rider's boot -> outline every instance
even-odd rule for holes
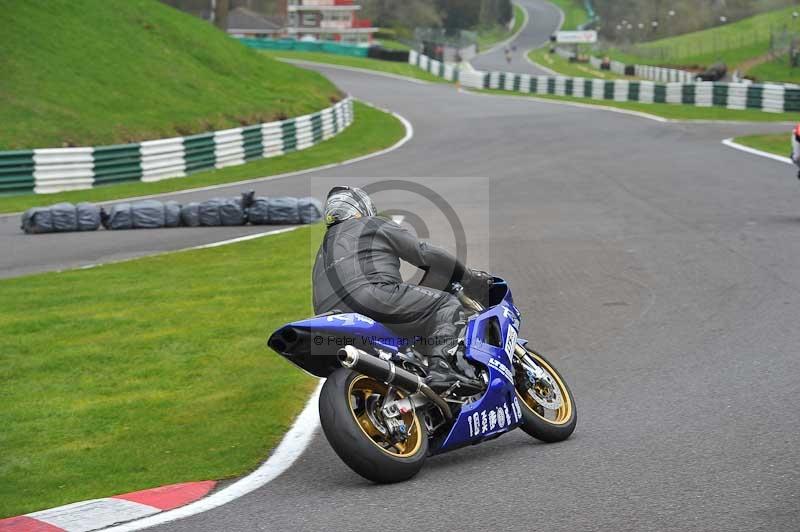
[[[427,383],[434,391],[441,392],[451,389],[461,395],[470,395],[481,392],[483,388],[475,373],[474,369],[463,357],[463,342],[451,338],[444,344],[434,349],[429,357],[429,369]]]

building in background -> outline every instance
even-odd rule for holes
[[[362,8],[352,0],[283,0],[287,2],[288,22],[287,32],[289,36],[301,40],[311,39],[350,42],[371,42],[373,33],[378,29],[373,27],[370,20],[358,18],[358,11]]]
[[[263,38],[279,38],[287,36],[286,19],[281,17],[269,16],[256,12],[246,7],[238,7],[229,11],[227,22],[228,27],[227,32],[234,37]]]
[[[370,20],[358,18],[358,11],[362,8],[353,0],[229,0],[229,10],[227,20],[228,33],[238,37],[278,38],[287,37],[302,40],[328,40],[352,43],[371,42],[373,33],[378,29],[373,27]],[[160,0],[179,9],[213,22],[216,0]]]
[[[477,55],[478,49],[477,33],[463,30],[454,30],[448,31],[441,28],[416,28],[415,33],[416,48],[427,56],[441,61],[458,63],[471,60]]]

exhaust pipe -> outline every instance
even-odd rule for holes
[[[372,355],[353,346],[349,345],[339,350],[338,357],[342,367],[348,368],[387,384],[392,384],[411,394],[419,392],[432,401],[442,412],[446,419],[452,419],[452,413],[447,403],[426,384],[420,376],[398,367],[393,363]]]

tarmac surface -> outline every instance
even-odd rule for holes
[[[361,479],[339,460],[320,433],[294,466],[266,486],[220,508],[156,528],[165,531],[339,530],[419,529],[436,531],[533,530],[563,531],[626,530],[745,530],[796,531],[800,525],[800,448],[798,444],[800,377],[800,185],[791,166],[726,148],[719,141],[738,134],[786,130],[780,125],[662,123],[624,114],[511,97],[465,94],[448,85],[409,83],[361,73],[318,68],[352,95],[398,112],[413,124],[416,136],[405,146],[384,156],[322,172],[221,189],[164,196],[184,201],[235,194],[249,187],[264,195],[323,195],[334,182],[361,185],[395,179],[374,196],[379,209],[398,209],[425,219],[432,239],[454,249],[458,232],[451,230],[428,188],[446,200],[463,224],[469,264],[507,278],[523,316],[522,335],[554,362],[570,384],[578,405],[578,427],[569,441],[542,445],[518,430],[486,444],[431,458],[418,476],[402,484],[378,487]],[[19,233],[17,217],[0,219],[0,270],[6,276],[71,267],[212,242],[265,230],[261,228],[215,228],[27,237]],[[518,51],[534,44],[536,30],[521,33]],[[548,10],[542,1],[526,0],[526,8]]]
[[[548,75],[549,73],[537,67],[526,59],[528,52],[549,42],[550,36],[561,27],[563,20],[562,12],[551,3],[541,0],[518,0],[518,4],[522,6],[528,13],[528,23],[512,42],[496,45],[470,62],[477,70],[492,71],[500,71],[539,75]],[[508,51],[511,61],[507,60],[506,51]]]

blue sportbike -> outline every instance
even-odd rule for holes
[[[490,440],[517,428],[544,442],[564,441],[573,433],[577,419],[575,402],[564,379],[550,362],[527,346],[527,342],[518,337],[521,317],[506,281],[495,277],[485,301],[479,302],[469,297],[459,284],[452,285],[451,290],[459,299],[468,317],[463,349],[465,359],[475,367],[484,388],[480,391],[456,383],[444,392],[436,393],[426,384],[427,360],[415,347],[414,340],[398,336],[387,327],[361,314],[332,312],[285,325],[271,335],[267,345],[293,363],[315,376],[327,378],[319,398],[320,417],[325,436],[340,458],[355,472],[374,482],[391,483],[409,479],[420,470],[426,457]]]

